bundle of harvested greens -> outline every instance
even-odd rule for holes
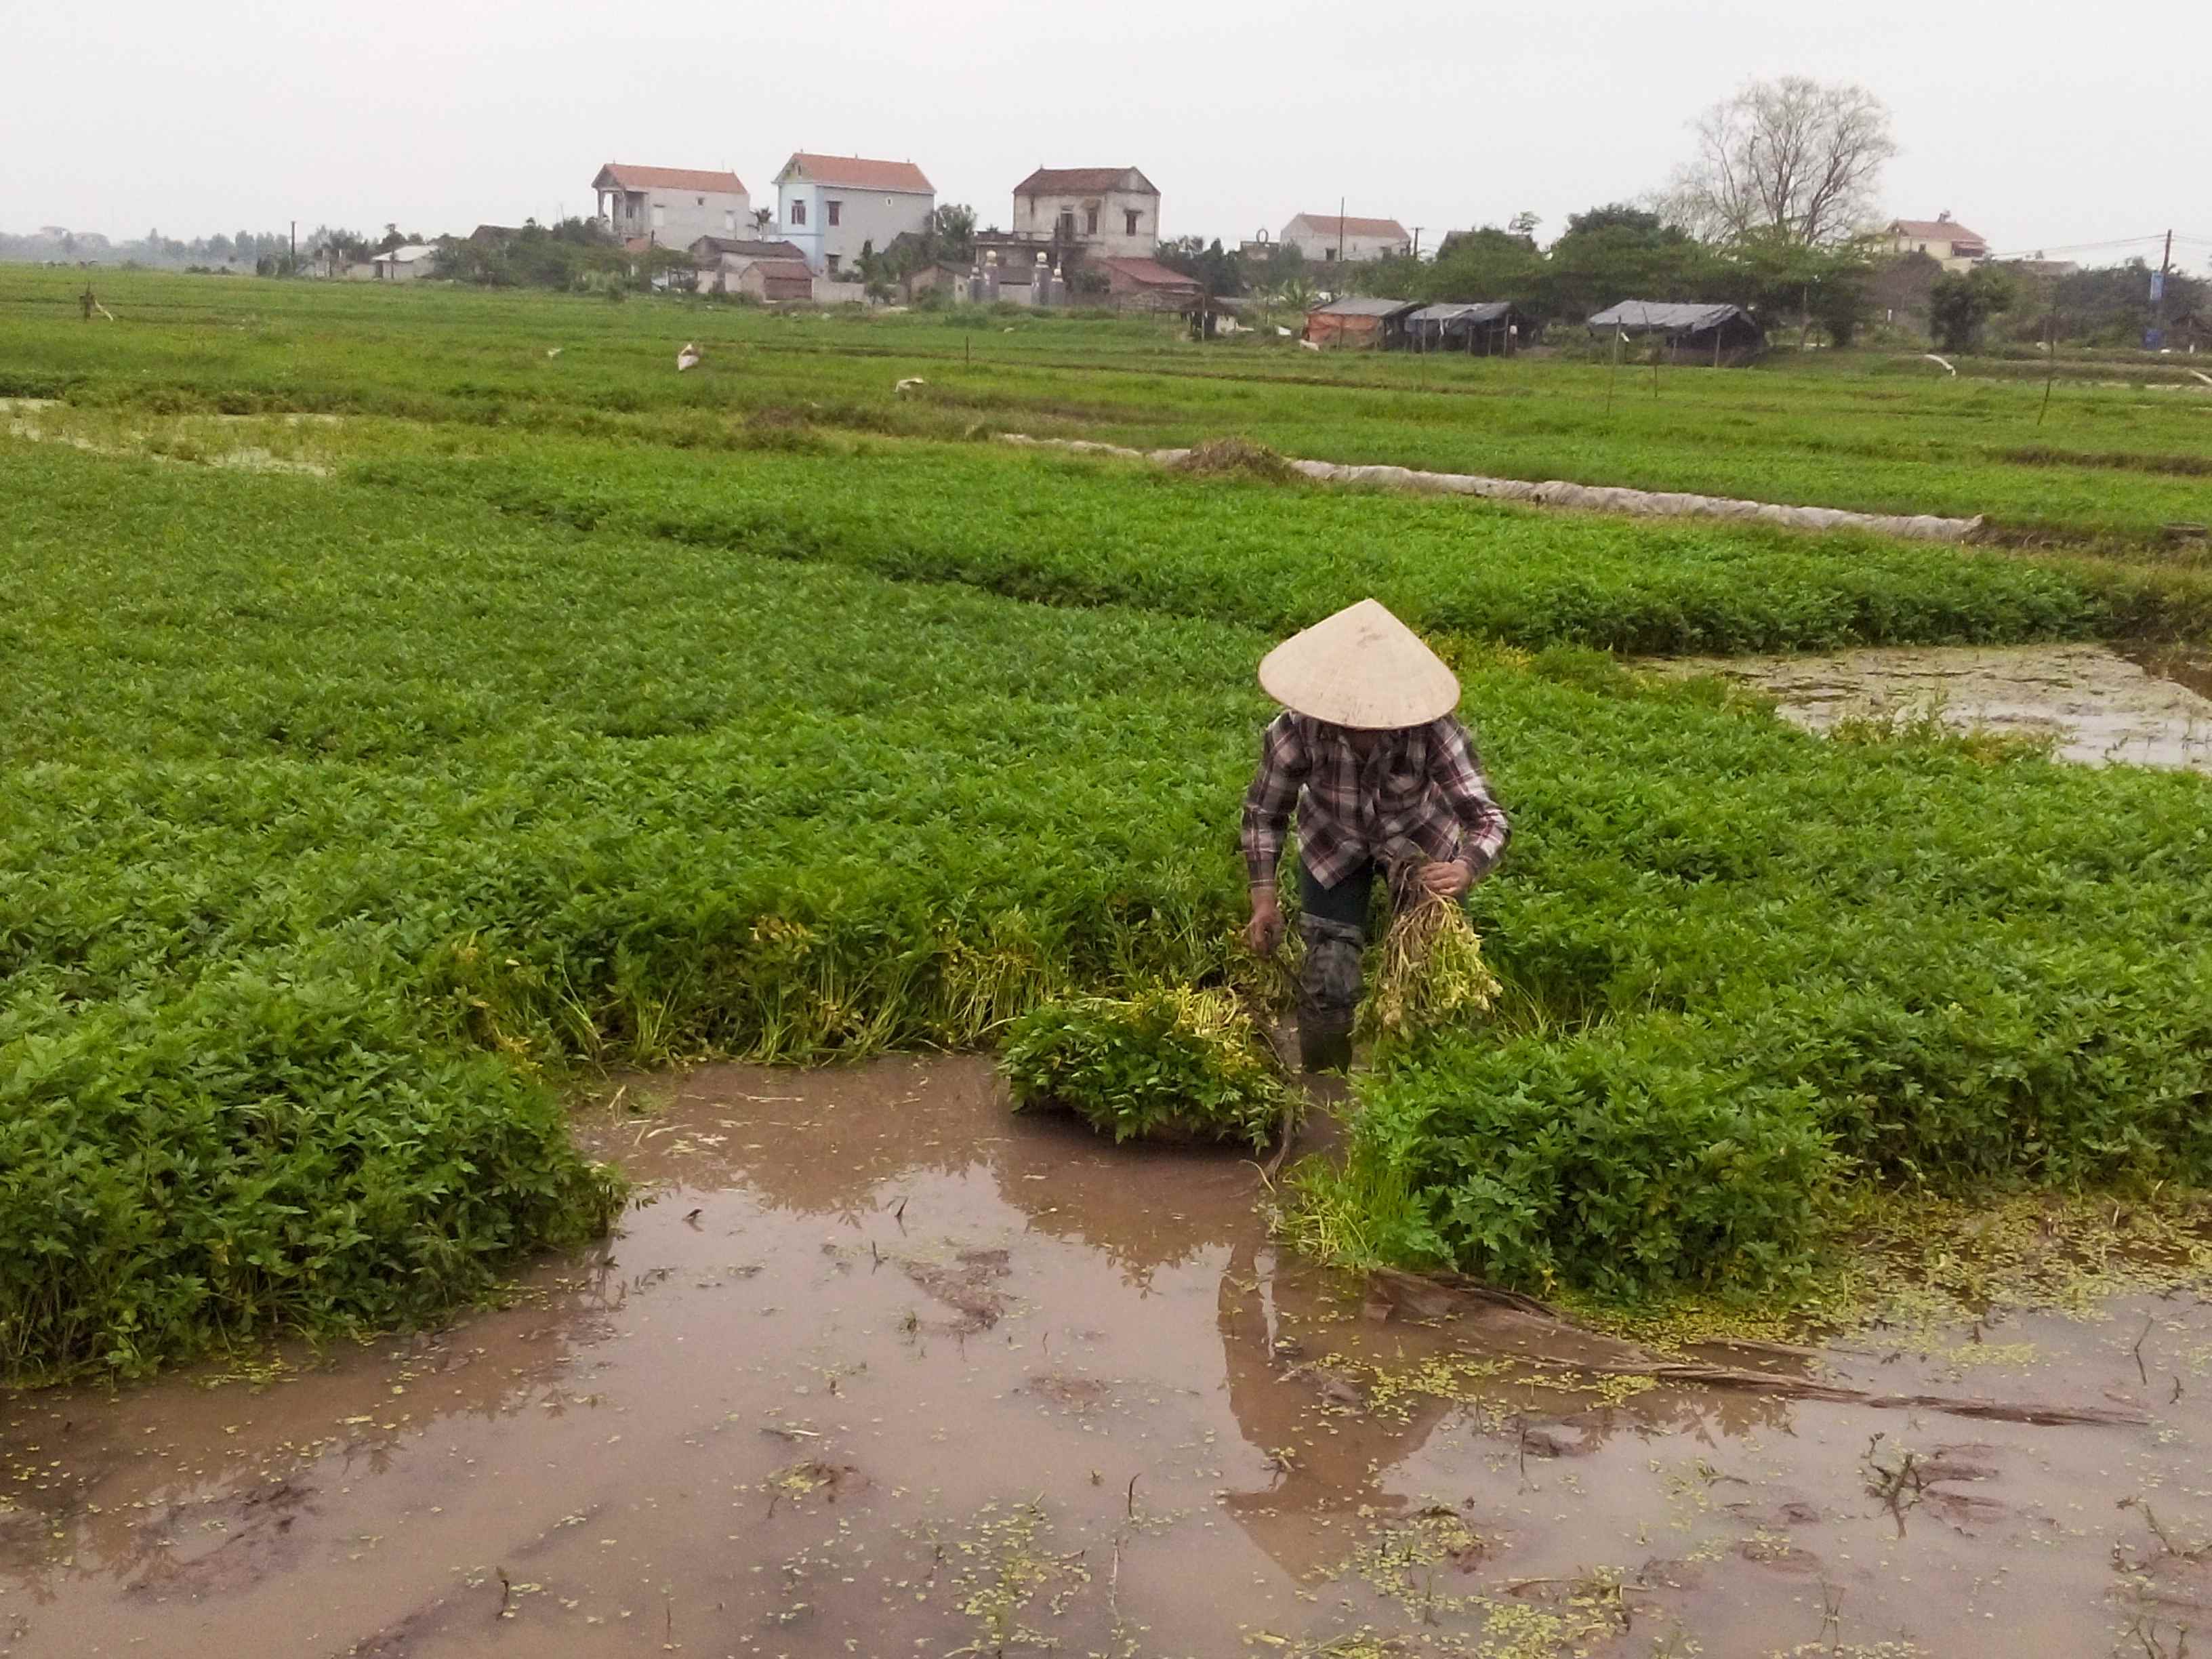
[[[1358,1019],[1362,1035],[1372,1038],[1401,1038],[1431,1031],[1489,1008],[1501,987],[1482,960],[1480,939],[1460,902],[1428,891],[1419,878],[1424,860],[1413,857],[1391,866],[1395,916],[1383,938]]]
[[[1294,1109],[1296,1097],[1280,1079],[1279,1063],[1244,1002],[1231,989],[1165,986],[1142,991],[1127,1000],[1091,996],[1042,1006],[1015,1022],[1000,1064],[1018,1109],[1049,1103],[1073,1110],[1098,1132],[1122,1139],[1160,1137],[1244,1140],[1261,1149],[1278,1135]]]

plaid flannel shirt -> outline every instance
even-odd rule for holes
[[[1450,714],[1421,726],[1383,733],[1363,764],[1346,730],[1288,710],[1270,723],[1264,736],[1260,769],[1244,799],[1242,843],[1252,885],[1272,884],[1295,805],[1299,852],[1304,868],[1323,886],[1336,885],[1395,838],[1405,837],[1432,860],[1462,860],[1479,880],[1499,862],[1510,833],[1506,817],[1492,796],[1465,727]]]

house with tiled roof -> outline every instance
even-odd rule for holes
[[[1404,226],[1394,219],[1349,216],[1337,213],[1301,213],[1293,216],[1281,233],[1279,243],[1297,247],[1307,261],[1316,263],[1354,263],[1383,258],[1403,257],[1412,252],[1412,237]]]
[[[704,235],[741,236],[751,225],[750,202],[746,188],[733,173],[645,166],[609,161],[592,181],[599,222],[618,240],[682,248]]]
[[[1988,240],[1960,225],[1945,210],[1934,221],[1893,220],[1886,229],[1893,252],[1899,255],[1923,253],[1937,260],[1948,272],[1964,272],[1990,258]]]
[[[1012,228],[1014,237],[1026,242],[1050,243],[1063,252],[1097,257],[1150,258],[1160,242],[1160,194],[1137,167],[1038,168],[1014,187]]]
[[[864,249],[883,252],[901,233],[921,234],[931,223],[936,206],[934,185],[912,161],[794,152],[775,179],[779,195],[778,235],[799,248],[807,264],[816,274],[851,278]]]

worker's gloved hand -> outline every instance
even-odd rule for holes
[[[1273,890],[1261,889],[1252,892],[1252,917],[1245,931],[1246,940],[1254,952],[1263,957],[1272,955],[1279,945],[1284,935],[1284,922]]]
[[[1469,867],[1462,861],[1454,860],[1431,862],[1423,866],[1418,873],[1418,878],[1427,891],[1444,898],[1455,898],[1464,894],[1473,884]]]

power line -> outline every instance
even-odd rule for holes
[[[2128,246],[2159,243],[2164,240],[2167,233],[2161,231],[2142,236],[2115,239],[2106,241],[2056,246],[2048,245],[2034,249],[2024,249],[1990,255],[1995,259],[2006,259],[2039,257],[2046,255],[2097,252]],[[2189,240],[2177,236],[2175,240]]]

